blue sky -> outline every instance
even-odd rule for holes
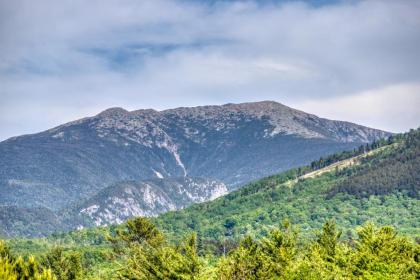
[[[420,1],[284,1],[264,0],[260,1],[136,0],[119,0],[65,1],[43,0],[35,2],[27,0],[0,1],[0,140],[17,135],[37,132],[78,118],[93,115],[109,107],[119,106],[131,110],[142,108],[166,109],[175,107],[266,100],[273,100],[323,117],[350,121],[395,132],[403,131],[420,125],[420,22]]]

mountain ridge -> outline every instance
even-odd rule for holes
[[[237,103],[228,103],[220,105],[207,105],[188,107],[179,107],[161,110],[156,110],[151,108],[145,109],[137,109],[129,111],[121,107],[112,107],[105,109],[93,116],[86,117],[65,123],[41,132],[33,133],[10,137],[0,142],[3,142],[16,139],[17,138],[30,136],[49,131],[57,131],[58,129],[76,124],[99,117],[110,117],[133,116],[158,115],[166,114],[191,112],[198,111],[203,111],[215,109],[227,109],[233,111],[242,111],[247,110],[255,113],[259,112],[261,116],[267,115],[267,110],[279,109],[280,108],[289,112],[293,112],[313,118],[350,125],[354,125],[361,128],[371,129],[371,128],[348,121],[332,120],[318,116],[314,114],[307,113],[301,110],[295,109],[278,102],[269,100],[264,101]],[[373,129],[376,131],[381,131],[384,137],[393,134],[379,129]],[[373,139],[364,139],[370,141]]]

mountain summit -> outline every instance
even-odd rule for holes
[[[120,108],[110,108],[92,117],[83,118],[40,133],[11,138],[0,143],[0,206],[43,207],[56,211],[93,196],[110,185],[122,181],[139,181],[154,178],[182,177],[186,176],[215,179],[221,181],[231,190],[249,181],[293,167],[303,165],[324,155],[358,146],[391,135],[386,132],[346,122],[328,120],[270,101],[262,102],[181,108],[157,111],[151,109],[130,111]]]

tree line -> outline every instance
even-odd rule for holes
[[[232,249],[220,258],[200,251],[199,237],[193,232],[182,241],[174,244],[167,242],[163,233],[147,218],[135,218],[127,222],[113,234],[107,237],[110,243],[113,258],[112,271],[106,279],[136,279],[141,280],[162,279],[198,279],[239,280],[268,279],[415,279],[420,275],[420,247],[408,238],[399,236],[391,226],[377,227],[370,223],[365,224],[357,229],[357,237],[349,240],[342,239],[342,233],[337,227],[334,220],[327,220],[321,229],[315,232],[312,239],[302,240],[299,236],[299,230],[286,220],[278,227],[272,229],[266,237],[259,239],[245,237]],[[15,257],[5,243],[0,242],[0,279],[34,279],[38,280],[85,279],[80,256],[77,252],[64,253],[62,249],[57,247],[36,260],[32,257]]]

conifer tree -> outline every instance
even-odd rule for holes
[[[43,257],[42,262],[43,266],[51,269],[53,273],[57,278],[59,280],[76,280],[81,279],[82,275],[82,270],[81,257],[79,253],[75,252],[69,252],[66,255],[61,247],[55,247]]]
[[[333,262],[336,254],[336,249],[338,245],[339,239],[342,233],[343,232],[339,231],[336,227],[336,224],[334,220],[328,220],[324,223],[322,231],[317,234],[317,242],[320,246],[322,253],[323,257],[328,261]]]

